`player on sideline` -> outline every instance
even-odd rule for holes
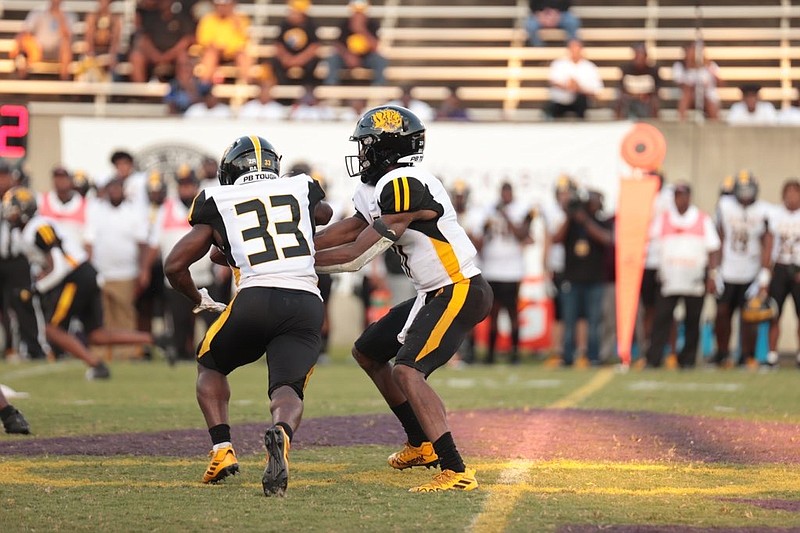
[[[456,221],[456,213],[442,183],[430,173],[413,165],[421,160],[425,141],[425,125],[410,110],[386,104],[367,111],[359,120],[350,140],[358,143],[358,155],[346,158],[349,175],[360,176],[362,182],[354,193],[355,215],[332,225],[315,238],[317,270],[326,272],[355,271],[391,246],[400,255],[404,269],[417,290],[417,297],[395,306],[385,317],[369,326],[355,342],[352,355],[371,378],[406,431],[408,440],[403,449],[389,457],[389,464],[396,469],[439,464],[442,470],[431,482],[412,488],[410,492],[430,492],[448,490],[472,490],[478,486],[474,469],[465,466],[449,430],[442,401],[425,379],[452,357],[468,332],[488,314],[492,303],[492,291],[474,263],[476,251],[465,231]]]
[[[20,230],[20,249],[29,261],[34,278],[33,289],[44,297],[45,333],[48,341],[88,364],[87,379],[106,379],[110,377],[110,372],[104,363],[92,355],[82,341],[68,331],[69,325],[74,317],[80,321],[89,344],[96,345],[129,344],[153,344],[153,337],[146,332],[107,329],[103,327],[103,313],[100,288],[97,283],[97,273],[89,261],[86,253],[82,247],[65,236],[54,221],[37,214],[37,204],[33,193],[25,187],[15,187],[6,192],[3,198],[3,216],[13,228]]]
[[[323,306],[314,269],[314,224],[327,222],[331,214],[330,206],[322,202],[324,193],[316,181],[306,174],[279,177],[280,157],[269,142],[257,136],[242,136],[232,143],[223,154],[218,171],[219,186],[208,187],[195,198],[188,217],[192,228],[175,246],[165,261],[165,272],[172,286],[195,303],[195,311],[208,310],[223,312],[207,332],[198,349],[197,399],[208,426],[213,448],[209,454],[211,461],[202,479],[203,483],[215,483],[240,470],[231,441],[228,409],[230,390],[227,375],[238,367],[257,361],[266,352],[269,377],[268,391],[273,424],[264,435],[268,461],[262,479],[264,495],[284,496],[288,483],[288,454],[292,437],[301,421],[304,391],[318,357],[323,316]],[[222,252],[224,259],[216,261],[228,264],[233,270],[238,292],[228,306],[214,301],[204,289],[198,290],[189,272],[189,266],[207,254],[213,244]]]

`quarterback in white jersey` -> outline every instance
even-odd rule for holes
[[[273,425],[266,430],[264,440],[267,451],[267,464],[261,479],[265,496],[284,495],[288,482],[288,452],[293,433],[301,421],[304,390],[318,357],[323,314],[314,265],[314,224],[327,222],[320,207],[327,207],[326,216],[330,218],[330,207],[320,202],[325,196],[318,183],[306,174],[280,177],[280,158],[269,141],[256,136],[239,137],[223,154],[218,173],[220,186],[208,187],[196,197],[189,214],[190,232],[175,245],[165,262],[165,272],[172,286],[193,301],[196,311],[207,310],[221,312],[198,347],[197,399],[207,423],[213,446],[210,463],[203,477],[203,483],[215,483],[238,471],[238,463],[232,446],[228,416],[229,387],[227,375],[238,367],[258,360],[266,351]],[[206,255],[213,243],[220,250],[226,263],[233,269],[238,293],[228,306],[214,302],[205,289],[198,290],[189,270],[191,265]]]
[[[718,350],[712,361],[720,366],[727,361],[731,331],[731,320],[734,310],[741,307],[754,291],[765,294],[772,278],[770,269],[773,239],[769,226],[770,205],[757,199],[758,191],[757,179],[747,170],[740,172],[735,179],[733,194],[721,197],[717,207],[717,226],[722,242],[720,270],[713,273],[718,295],[716,322],[715,326]],[[755,327],[750,323],[742,328],[741,357],[737,363],[744,365],[752,359],[755,348]]]
[[[385,105],[368,110],[359,120],[351,140],[359,144],[359,155],[346,158],[349,174],[362,180],[354,195],[356,214],[321,231],[315,240],[317,270],[324,272],[356,271],[391,246],[402,259],[403,268],[418,292],[418,297],[393,307],[386,316],[369,326],[354,344],[353,355],[374,382],[406,431],[408,441],[403,449],[389,457],[389,464],[396,469],[439,464],[442,470],[432,482],[410,489],[415,492],[450,490],[472,490],[478,486],[474,469],[465,467],[449,431],[442,402],[426,381],[428,375],[452,357],[468,332],[489,313],[493,293],[475,263],[476,250],[464,229],[458,224],[456,212],[442,183],[430,173],[413,165],[422,160],[426,128],[417,116],[404,107]]]

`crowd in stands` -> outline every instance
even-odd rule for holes
[[[366,78],[372,85],[385,85],[388,60],[380,52],[380,23],[369,14],[369,0],[349,0],[349,15],[341,20],[336,39],[323,41],[318,34],[318,24],[310,14],[311,0],[289,0],[276,37],[271,40],[275,52],[263,61],[257,60],[252,48],[259,44],[250,36],[250,22],[235,0],[197,0],[177,3],[171,0],[139,0],[129,42],[123,43],[122,17],[111,9],[112,0],[99,0],[96,9],[86,15],[85,50],[72,74],[69,67],[73,59],[71,30],[78,17],[61,9],[61,0],[53,0],[29,13],[11,54],[16,60],[18,78],[27,77],[29,64],[45,60],[58,62],[60,79],[125,79],[140,83],[155,79],[168,82],[171,88],[165,100],[171,113],[221,117],[252,116],[252,110],[242,112],[238,105],[230,107],[214,98],[214,86],[230,80],[245,84],[262,84],[261,93],[252,101],[265,105],[273,101],[266,91],[273,85],[300,84],[313,94],[315,86],[342,84],[342,74],[355,69],[362,72],[345,80],[350,84]],[[644,44],[633,43],[633,61],[621,66],[615,102],[598,102],[604,84],[596,65],[584,57],[580,34],[581,20],[572,12],[569,0],[530,0],[527,24],[528,46],[544,46],[539,30],[558,27],[564,31],[566,46],[564,57],[551,62],[549,75],[550,97],[544,108],[546,116],[555,120],[569,115],[584,120],[588,109],[610,104],[617,118],[658,118],[661,107],[659,92],[665,85]],[[685,121],[695,107],[711,121],[721,118],[721,101],[717,88],[725,84],[718,65],[707,56],[701,40],[684,45],[684,57],[671,66],[673,83],[677,91],[677,117]],[[778,112],[771,103],[758,100],[758,86],[746,82],[742,88],[742,101],[735,103],[727,114],[730,124],[799,124],[800,109],[791,106]],[[423,112],[420,117],[466,119],[467,112],[458,100],[458,87],[452,86],[440,112]],[[308,93],[295,102],[281,100],[282,106],[316,105]],[[412,85],[400,83],[405,101],[411,98]],[[117,72],[116,66],[127,60],[130,72]],[[420,108],[430,105],[415,98],[412,102]],[[288,108],[279,116],[292,119]],[[322,53],[323,44],[331,51]]]

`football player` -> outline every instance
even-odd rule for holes
[[[717,226],[722,243],[720,271],[711,271],[711,277],[718,295],[716,322],[717,352],[711,362],[721,366],[727,362],[731,331],[732,313],[743,304],[753,291],[766,293],[771,280],[771,259],[773,240],[768,221],[770,208],[768,204],[758,199],[758,183],[755,176],[748,170],[742,170],[735,178],[732,195],[720,197],[717,208]],[[741,356],[738,362],[742,366],[753,359],[755,348],[755,327],[751,324],[742,324]]]
[[[769,288],[769,296],[774,298],[778,306],[778,316],[770,323],[769,340],[769,350],[767,362],[772,365],[778,362],[777,348],[779,333],[779,317],[787,296],[791,295],[797,312],[800,318],[800,182],[796,179],[789,179],[784,182],[782,193],[783,205],[775,207],[770,220],[770,228],[774,235],[776,241],[773,254],[775,261],[772,278]],[[800,365],[800,352],[797,356],[797,364]]]
[[[165,261],[165,272],[172,287],[193,301],[195,312],[210,310],[222,313],[209,329],[198,348],[197,399],[208,426],[213,446],[208,467],[202,479],[203,483],[214,483],[238,472],[239,467],[231,441],[228,408],[230,393],[227,375],[239,367],[258,360],[266,352],[269,375],[269,394],[273,425],[266,430],[264,441],[267,451],[267,464],[261,479],[265,496],[284,496],[288,482],[288,454],[292,437],[301,420],[305,388],[318,357],[323,316],[323,306],[314,269],[314,224],[325,222],[322,211],[330,218],[330,207],[323,203],[324,193],[318,183],[306,174],[279,177],[280,156],[267,140],[254,136],[244,136],[235,140],[223,154],[218,171],[219,186],[208,187],[196,197],[189,212],[190,231],[175,245]],[[215,302],[205,289],[198,290],[189,270],[190,266],[204,257],[213,244],[222,252],[214,261],[228,264],[233,270],[238,293],[228,306]]]
[[[3,198],[3,217],[15,228],[19,229],[21,250],[30,262],[32,274],[34,278],[33,289],[43,297],[45,318],[45,333],[48,341],[85,362],[90,367],[87,373],[87,379],[102,379],[110,377],[110,372],[104,363],[92,355],[82,341],[68,331],[69,325],[74,317],[81,322],[89,344],[98,345],[127,344],[151,344],[153,340],[151,334],[135,331],[111,330],[103,328],[103,313],[100,288],[97,283],[97,272],[92,266],[84,249],[77,243],[71,241],[58,227],[56,222],[37,214],[37,204],[33,193],[25,187],[15,187],[6,192]]]
[[[493,298],[491,289],[475,263],[476,250],[465,231],[457,222],[456,214],[444,185],[429,172],[415,166],[422,158],[425,141],[425,126],[413,112],[398,106],[387,105],[373,108],[360,117],[350,140],[358,143],[358,155],[346,157],[348,173],[362,180],[354,195],[355,215],[330,226],[315,238],[317,270],[329,272],[356,271],[391,246],[402,259],[403,267],[418,292],[417,297],[394,307],[382,318],[369,326],[356,341],[352,352],[356,360],[371,378],[405,429],[408,439],[403,449],[389,457],[389,464],[396,469],[439,465],[442,471],[431,482],[412,488],[411,492],[428,492],[448,490],[472,490],[478,486],[474,469],[465,466],[449,430],[442,401],[426,381],[428,376],[452,357],[469,331],[489,313]]]

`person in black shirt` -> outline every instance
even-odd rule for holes
[[[375,20],[369,18],[366,13],[369,3],[365,0],[351,0],[349,4],[352,15],[340,25],[340,37],[334,44],[334,51],[328,59],[328,73],[325,81],[325,85],[335,85],[339,83],[341,69],[351,69],[359,67],[370,68],[373,72],[373,85],[383,85],[385,81],[384,70],[389,61],[377,52],[379,23]]]
[[[607,274],[603,266],[606,255],[606,248],[612,244],[613,237],[608,223],[599,217],[602,206],[602,196],[597,192],[589,192],[588,199],[583,200],[576,191],[568,204],[566,221],[553,236],[553,243],[563,243],[565,248],[565,266],[560,288],[560,294],[564,325],[562,361],[563,365],[570,366],[574,363],[576,347],[576,326],[582,308],[585,312],[588,324],[588,337],[587,356],[593,365],[599,364],[602,312],[602,302]]]
[[[658,92],[661,86],[661,80],[659,76],[657,67],[649,63],[646,47],[642,44],[633,45],[634,57],[630,63],[622,67],[622,74],[619,87],[619,97],[616,107],[616,115],[618,119],[657,118],[659,109],[659,97]]]
[[[286,84],[295,79],[304,85],[315,85],[314,73],[319,61],[317,54],[320,44],[316,33],[317,26],[314,20],[306,14],[310,4],[310,0],[288,0],[289,10],[286,19],[280,24],[280,32],[275,42],[275,56],[271,58],[271,64],[274,76],[279,84]],[[295,76],[293,71],[299,71],[300,76]]]
[[[180,3],[174,3],[169,0],[142,0],[136,7],[136,30],[129,58],[132,66],[131,80],[135,82],[147,82],[152,69],[162,76],[168,71],[171,78],[178,63],[189,61],[188,50],[195,40],[195,22],[191,13],[185,8],[173,12],[173,6],[180,6]]]

